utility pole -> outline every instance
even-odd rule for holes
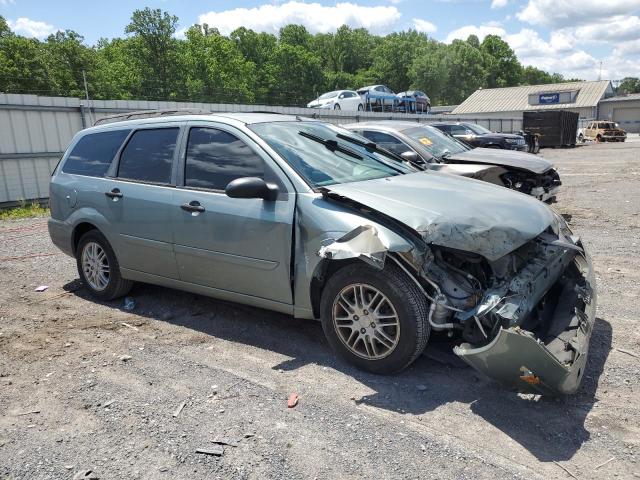
[[[599,63],[599,73],[598,80],[602,80],[602,66],[603,64],[602,59]]]
[[[94,122],[93,119],[91,109],[91,102],[89,96],[87,83],[85,70],[83,69],[82,71],[84,86],[85,93],[87,102],[87,106],[89,110],[89,118],[91,125],[92,127]]]

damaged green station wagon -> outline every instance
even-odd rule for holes
[[[365,370],[383,374],[401,371],[423,352],[431,331],[447,331],[458,340],[454,352],[471,366],[509,387],[524,392],[559,394],[576,392],[584,372],[597,299],[592,265],[579,239],[571,233],[563,218],[545,204],[522,194],[476,180],[417,169],[360,136],[332,125],[291,116],[258,114],[173,115],[147,114],[132,120],[115,119],[77,134],[52,176],[50,234],[55,245],[76,258],[81,279],[96,299],[109,300],[126,294],[134,281],[147,282],[322,321],[329,344],[348,361]]]

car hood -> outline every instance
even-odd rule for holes
[[[445,160],[448,163],[457,163],[461,162],[468,163],[478,163],[505,166],[530,171],[537,174],[541,174],[552,168],[553,164],[541,157],[529,153],[491,148],[476,148],[471,150],[459,153],[453,154]]]
[[[481,181],[429,171],[352,183],[333,185],[325,188],[329,197],[344,197],[401,222],[419,233],[426,242],[479,254],[490,260],[496,260],[516,249],[537,236],[552,224],[556,230],[558,221],[553,211],[543,203],[529,196]]]

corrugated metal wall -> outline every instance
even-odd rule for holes
[[[306,116],[313,116],[335,124],[339,124],[378,119],[400,119],[421,122],[464,119],[479,123],[492,130],[508,132],[519,131],[522,126],[522,118],[492,118],[480,115],[454,116],[342,111],[255,105],[215,104],[127,100],[92,101],[89,109],[86,101],[75,98],[45,97],[30,95],[0,93],[0,206],[26,200],[47,198],[49,176],[75,133],[84,128],[91,126],[94,121],[109,115],[138,110],[185,108],[221,112],[265,111]]]

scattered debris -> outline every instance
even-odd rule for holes
[[[68,470],[72,470],[75,466],[76,465],[65,465],[64,468]]]
[[[631,356],[636,358],[640,358],[640,355],[637,354],[628,350],[618,348],[615,349],[620,352]]]
[[[565,471],[567,474],[576,479],[579,480],[579,478],[569,470],[565,467],[556,461],[553,461],[554,465],[555,464]]]
[[[168,471],[168,467],[164,466],[162,467],[160,467],[159,470],[160,472],[164,472]]]
[[[238,446],[237,442],[226,437],[217,437],[212,440],[212,443],[216,444],[225,445],[233,447],[237,447]]]
[[[98,475],[94,472],[92,470],[88,469],[89,470],[83,470],[79,471],[73,476],[73,480],[97,480],[99,479]]]
[[[101,406],[104,408],[106,408],[113,404],[115,401],[115,399],[113,399],[111,400],[106,402]]]
[[[291,394],[288,400],[287,405],[288,408],[292,408],[296,406],[298,404],[299,398],[298,394],[296,393],[291,393]]]
[[[596,470],[606,465],[615,460],[615,457],[611,457],[611,458],[600,464],[594,467],[594,470]]]
[[[119,359],[124,362],[126,362],[132,359],[133,357],[129,355],[123,355],[119,357]]]
[[[246,433],[242,436],[244,436],[244,438],[250,438],[255,436],[255,434],[253,433]]]
[[[136,306],[135,301],[132,297],[125,297],[123,306],[124,310],[129,311],[130,311],[134,310]]]
[[[172,415],[174,418],[178,417],[178,416],[186,405],[186,402],[182,402],[174,411],[172,414]]]
[[[131,329],[135,331],[139,331],[140,330],[136,327],[127,323],[128,322],[121,322],[122,325]]]
[[[21,412],[16,414],[16,416],[24,416],[34,414],[38,414],[42,411],[38,410],[33,410],[31,411]]]
[[[206,448],[200,448],[196,449],[196,453],[208,455],[218,456],[222,456],[224,453],[224,447],[221,445],[213,445],[212,447]]]
[[[33,291],[38,292],[43,292],[49,288],[50,287],[46,285],[43,285],[39,286]]]

